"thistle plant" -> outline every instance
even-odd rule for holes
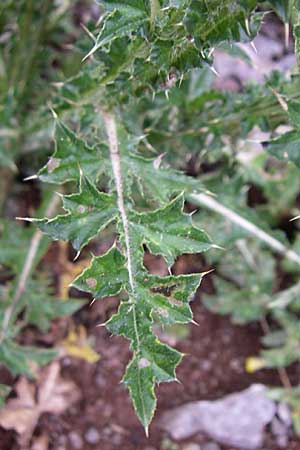
[[[204,181],[184,174],[178,155],[191,154],[193,146],[201,154],[208,136],[214,135],[214,144],[210,155],[212,159],[220,157],[221,135],[231,129],[233,144],[240,137],[245,137],[255,124],[266,126],[273,132],[279,123],[292,121],[294,130],[278,139],[291,139],[286,156],[281,154],[282,142],[271,139],[263,144],[270,154],[299,163],[299,155],[295,151],[294,141],[299,138],[298,80],[287,83],[274,76],[265,86],[252,88],[235,97],[215,92],[207,80],[212,76],[214,49],[218,46],[252,41],[259,29],[263,14],[257,10],[258,2],[254,0],[235,1],[203,0],[104,0],[98,2],[104,11],[93,31],[87,30],[93,44],[81,43],[85,55],[81,70],[59,87],[51,102],[55,126],[55,152],[37,176],[41,181],[58,185],[64,184],[69,191],[76,186],[76,191],[62,196],[64,213],[53,218],[29,219],[55,240],[70,241],[78,256],[91,240],[105,232],[113,236],[114,243],[104,255],[93,255],[90,265],[73,281],[72,286],[91,294],[94,300],[119,295],[120,303],[118,311],[105,324],[108,330],[129,340],[132,356],[122,380],[129,390],[136,413],[147,432],[156,407],[155,385],[176,380],[176,368],[183,357],[178,351],[159,341],[154,327],[183,323],[193,323],[190,303],[205,273],[174,275],[171,267],[181,254],[201,253],[216,247],[214,235],[211,239],[185,207],[187,201],[218,213],[294,263],[299,264],[299,255],[271,233],[209,196],[207,191],[210,185],[222,189],[225,185],[221,175]],[[157,276],[150,273],[144,265],[145,252],[164,257],[169,272],[168,276]],[[31,124],[30,131],[35,132],[48,121],[48,112],[42,109],[36,123]],[[236,318],[256,318],[265,308],[258,307],[253,315],[236,310]],[[282,13],[283,2],[270,2]],[[237,176],[232,182],[231,189],[238,185],[240,180]],[[297,4],[293,2],[289,11],[297,11]]]
[[[55,137],[56,149],[53,156],[39,174],[40,179],[49,182],[62,183],[75,180],[78,184],[78,193],[62,196],[65,213],[54,218],[35,221],[39,228],[53,238],[71,241],[78,254],[98,233],[113,225],[116,238],[115,243],[106,254],[92,257],[91,265],[72,283],[76,288],[91,293],[94,299],[120,294],[122,298],[118,311],[105,325],[111,333],[121,335],[129,340],[133,356],[127,367],[123,380],[129,390],[135,410],[147,433],[156,405],[154,389],[156,384],[176,380],[175,370],[182,357],[178,351],[159,341],[153,329],[154,323],[162,325],[193,322],[189,304],[204,274],[173,275],[171,268],[177,257],[185,253],[198,253],[209,250],[213,245],[208,235],[194,224],[192,216],[184,212],[185,193],[202,189],[198,182],[163,164],[160,157],[154,158],[145,157],[141,151],[146,136],[134,134],[126,121],[126,109],[137,107],[143,96],[150,97],[161,91],[166,93],[192,69],[210,65],[213,47],[221,42],[252,40],[258,29],[261,15],[253,13],[257,3],[252,0],[244,2],[186,1],[160,1],[127,0],[123,2],[107,1],[100,2],[105,9],[94,45],[85,58],[87,64],[77,81],[93,78],[98,87],[97,98],[89,98],[89,105],[97,116],[97,141],[89,143],[66,126],[58,116],[60,107],[54,108],[56,127]],[[171,274],[161,277],[150,274],[143,263],[145,249],[153,254],[163,256]],[[108,179],[105,186],[106,193],[98,189],[104,174]]]

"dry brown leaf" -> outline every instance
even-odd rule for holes
[[[8,400],[7,404],[0,412],[0,425],[6,429],[14,429],[19,435],[19,440],[22,445],[27,445],[37,424],[40,417],[43,413],[48,413],[61,414],[73,403],[78,400],[79,396],[78,390],[73,382],[64,380],[60,376],[60,368],[59,363],[55,361],[47,367],[40,371],[37,387],[22,376],[16,385],[15,390],[17,394],[17,398]]]
[[[60,268],[60,272],[59,289],[58,296],[60,299],[67,300],[69,297],[69,286],[74,279],[90,264],[90,259],[84,259],[80,261],[75,264],[69,261],[68,256],[68,242],[59,242],[58,263]]]
[[[62,355],[68,355],[73,357],[82,359],[90,363],[95,363],[100,359],[100,355],[92,348],[92,340],[88,337],[86,328],[84,326],[80,325],[77,329],[71,328],[67,337],[62,341],[61,345]]]

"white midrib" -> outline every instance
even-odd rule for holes
[[[117,130],[115,118],[113,114],[103,110],[103,117],[108,140],[111,161],[117,193],[117,203],[121,218],[124,233],[129,281],[130,288],[134,297],[135,285],[133,270],[133,261],[130,244],[129,224],[124,202],[124,193],[122,177],[121,158],[119,150]],[[136,337],[137,351],[138,355],[140,352],[140,341],[137,324],[137,320],[135,304],[133,302],[132,307],[134,331]],[[143,417],[146,418],[146,413],[140,380],[140,375],[138,372],[138,387],[143,413]],[[148,435],[148,429],[146,426],[145,430]]]

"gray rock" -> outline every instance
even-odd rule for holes
[[[279,403],[277,407],[277,414],[281,421],[288,427],[292,426],[292,417],[291,412],[288,406],[284,403]]]
[[[201,450],[221,450],[220,446],[218,444],[211,442],[204,444],[201,448]]]
[[[271,422],[276,412],[276,407],[275,402],[268,398],[266,394],[267,390],[265,386],[256,384],[241,392],[229,395],[217,401],[207,401],[191,402],[173,410],[168,411],[162,416],[161,425],[173,438],[178,440],[187,438],[199,432],[204,432],[213,439],[223,444],[249,450],[260,448],[262,444],[264,428],[267,424]]]
[[[276,436],[283,435],[287,435],[289,432],[288,427],[280,420],[276,417],[273,418],[271,425],[271,429],[272,433]]]
[[[68,436],[72,449],[76,450],[80,450],[84,447],[82,437],[75,431],[71,431]]]
[[[93,445],[97,444],[100,440],[100,435],[98,431],[95,427],[90,427],[85,433],[84,437],[85,437],[86,442]]]
[[[282,421],[275,417],[273,418],[271,425],[271,430],[273,434],[276,438],[277,445],[281,448],[286,448],[288,441],[289,431],[289,427],[285,425]]]

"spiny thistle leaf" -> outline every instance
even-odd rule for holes
[[[253,39],[257,31],[257,27],[252,31],[248,20],[257,3],[256,0],[235,1],[227,0],[221,2],[218,0],[192,0],[186,11],[184,18],[184,24],[187,32],[191,34],[200,48],[217,45],[221,42],[228,41],[239,41]]]
[[[101,166],[99,163],[101,160],[101,153],[76,136],[74,132],[58,119],[56,117],[55,124],[55,152],[48,162],[39,172],[39,178],[43,181],[51,183],[65,183],[65,182],[79,179],[79,164],[85,175],[94,180],[101,171]]]
[[[126,257],[115,246],[104,255],[93,258],[91,266],[87,269],[71,284],[78,288],[92,293],[94,297],[116,295],[122,290],[127,293],[128,299],[122,302],[117,313],[106,324],[107,328],[114,334],[121,335],[130,340],[134,356],[127,368],[123,381],[128,386],[136,412],[143,425],[147,427],[154,413],[156,402],[154,391],[155,384],[164,381],[171,381],[176,378],[175,369],[181,359],[180,353],[159,342],[153,333],[152,328],[154,319],[163,324],[186,323],[191,321],[192,315],[189,303],[202,278],[202,274],[160,277],[151,275],[143,271],[139,272],[136,281],[134,292],[131,291],[126,266]]]
[[[272,140],[264,142],[263,144],[267,151],[273,156],[279,159],[287,162],[290,161],[296,164],[296,165],[300,165],[300,131],[296,130],[292,130]]]
[[[147,213],[137,213],[132,211],[129,215],[130,229],[132,237],[135,242],[140,242],[140,245],[146,244],[152,254],[161,254],[166,260],[169,266],[173,264],[176,257],[181,254],[186,253],[193,253],[205,251],[212,247],[211,241],[206,233],[193,225],[191,215],[183,214],[184,196],[180,195],[164,207],[155,211]]]
[[[122,157],[123,178],[127,189],[136,190],[135,180],[142,195],[155,200],[162,204],[166,203],[172,194],[178,194],[184,191],[189,193],[193,190],[204,190],[203,185],[195,178],[187,176],[176,170],[167,166],[163,161],[163,155],[153,158],[146,158],[140,155],[138,151],[138,146],[144,137],[136,137],[130,136],[120,124],[118,127],[118,134],[120,150]]]
[[[187,190],[191,190],[197,182],[168,168],[160,168],[160,161],[142,158],[136,150],[140,140],[129,135],[121,124],[116,129],[120,151],[120,166],[125,176],[117,191],[118,197],[98,191],[89,178],[81,174],[79,193],[63,197],[63,206],[67,213],[50,220],[45,219],[37,221],[39,228],[55,239],[70,240],[74,247],[78,251],[111,222],[115,221],[122,247],[120,251],[115,244],[105,255],[93,257],[91,264],[83,273],[76,278],[72,285],[77,288],[91,293],[94,298],[117,295],[122,291],[122,298],[127,297],[122,302],[117,313],[107,323],[107,327],[112,333],[121,335],[130,340],[133,358],[127,369],[124,380],[129,389],[136,412],[142,423],[147,428],[154,413],[156,402],[154,387],[157,382],[175,380],[175,368],[182,358],[180,353],[164,344],[160,343],[152,330],[154,323],[165,325],[192,322],[192,314],[189,303],[204,274],[158,277],[148,274],[143,264],[144,244],[154,254],[162,255],[170,268],[179,254],[205,251],[213,246],[207,233],[193,225],[191,215],[183,213],[184,199],[183,193],[169,202],[170,196],[184,186],[186,181]],[[133,179],[148,190],[155,201],[164,205],[155,211],[137,212],[130,206],[135,196]],[[128,219],[128,231],[124,227],[124,212],[120,206],[120,186],[124,189],[125,200]],[[114,190],[113,184],[115,171],[112,160],[106,159],[103,166],[113,168],[109,173],[110,189]],[[72,134],[84,154],[88,151],[76,136]],[[130,247],[130,256],[128,252],[128,240]]]
[[[88,54],[86,58],[97,51],[100,48],[116,39],[127,35],[138,26],[143,24],[147,19],[147,15],[138,9],[131,8],[128,15],[128,9],[126,15],[119,10],[115,10],[107,15],[101,31],[97,38],[96,42],[94,46]]]
[[[100,192],[96,188],[87,177],[81,176],[79,193],[66,196],[63,196],[63,202],[64,208],[67,212],[67,215],[60,215],[52,219],[35,220],[42,231],[49,235],[55,240],[70,240],[74,248],[79,251],[95,236],[116,218],[117,214],[117,209],[115,200],[113,196]]]
[[[234,2],[227,0],[221,4],[216,0],[196,0],[166,1],[160,2],[161,10],[158,0],[148,2],[128,0],[124,2],[108,1],[100,2],[106,10],[99,34],[95,44],[86,57],[99,52],[99,64],[104,65],[110,81],[114,81],[116,99],[121,97],[124,90],[143,91],[149,88],[157,90],[164,89],[168,90],[189,70],[196,67],[200,67],[205,63],[211,64],[211,48],[223,42],[243,41],[252,40],[259,28],[262,15],[253,13],[257,4],[257,0],[248,0],[244,2]],[[127,53],[127,62],[118,66],[117,62],[124,53],[124,45],[127,52],[131,48],[130,57]],[[119,80],[123,87],[117,87]],[[112,63],[111,55],[116,62]],[[138,48],[132,47],[134,42]],[[112,72],[111,68],[119,68]]]
[[[94,298],[117,295],[128,281],[128,272],[125,266],[126,260],[125,256],[114,246],[104,255],[96,257],[94,255],[90,266],[79,276],[72,282],[72,286],[82,291],[90,292]]]

